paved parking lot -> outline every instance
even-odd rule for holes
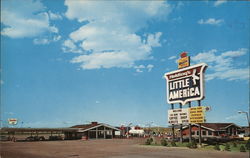
[[[167,147],[155,146],[151,146],[139,145],[144,143],[144,139],[115,139],[111,140],[92,140],[84,141],[80,140],[64,141],[49,141],[27,142],[1,142],[1,158],[203,158],[248,158],[250,153],[239,153],[216,151],[201,150],[195,149],[179,148]]]

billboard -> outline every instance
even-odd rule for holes
[[[178,69],[184,68],[190,66],[190,57],[188,56],[187,56],[180,58],[178,61]]]
[[[8,124],[12,125],[16,125],[18,123],[18,119],[14,118],[9,118],[8,120]]]
[[[174,109],[168,110],[168,123],[171,124],[176,125],[181,124],[198,123],[203,123],[205,122],[205,118],[206,106],[200,106],[196,107],[181,109]]]
[[[190,118],[190,123],[204,123],[205,119],[205,114],[204,110],[205,112],[205,107],[201,106],[197,106],[199,107],[195,107],[189,108]]]
[[[204,99],[204,73],[207,67],[208,66],[204,63],[200,63],[189,67],[166,73],[165,76],[167,83],[167,101],[169,104],[180,103],[184,106],[187,102],[192,101],[200,100]]]
[[[189,109],[187,108],[183,109],[174,109],[168,110],[168,123],[171,124],[177,125],[178,124],[188,124],[190,119],[189,118]]]

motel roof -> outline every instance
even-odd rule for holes
[[[242,128],[233,123],[201,123],[201,126],[202,128],[214,131],[223,131],[227,129],[228,127],[233,126],[237,126],[235,127]],[[188,128],[188,126],[184,126],[186,127],[183,127],[183,129]],[[200,126],[197,124],[193,124],[191,125]]]
[[[76,128],[9,128],[3,127],[5,128],[1,128],[0,131],[5,132],[61,132],[59,131],[64,132],[76,132],[80,129]]]
[[[72,128],[76,128],[81,129],[78,131],[83,132],[99,127],[102,126],[104,126],[115,130],[120,131],[120,129],[107,124],[101,123],[93,122],[90,124],[77,125],[70,127]]]

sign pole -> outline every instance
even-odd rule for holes
[[[193,142],[192,141],[192,134],[191,123],[189,123],[189,143]],[[191,108],[191,102],[187,103],[189,104],[189,108]]]
[[[180,124],[180,143],[184,142],[183,141],[183,137],[182,128],[182,124]],[[179,106],[181,110],[182,108],[182,104],[180,102]]]
[[[199,145],[202,145],[202,141],[201,132],[201,123],[199,123]],[[201,104],[201,101],[199,99],[198,101],[198,105],[200,108]]]
[[[172,129],[173,141],[175,137],[174,124],[172,124]],[[173,111],[174,107],[174,104],[171,104],[171,108]]]

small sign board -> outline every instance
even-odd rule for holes
[[[195,107],[189,108],[190,116],[190,123],[204,123],[205,117],[205,111],[204,113],[205,108],[201,106],[197,106],[199,107]]]
[[[8,124],[12,125],[16,125],[18,123],[18,119],[14,118],[9,118],[8,120]]]
[[[192,66],[181,69],[175,71],[169,72],[165,74],[165,77],[167,81],[167,101],[169,104],[180,103],[184,106],[187,102],[192,101],[200,100],[204,99],[204,73],[207,67],[208,66],[204,63],[200,63]]]
[[[211,111],[211,106],[204,106],[204,111],[206,112]]]
[[[190,66],[190,57],[188,56],[184,57],[183,57],[178,60],[178,69],[184,68]]]
[[[177,125],[178,124],[188,124],[189,122],[189,109],[187,108],[183,109],[176,109],[168,110],[168,123],[171,124]]]

